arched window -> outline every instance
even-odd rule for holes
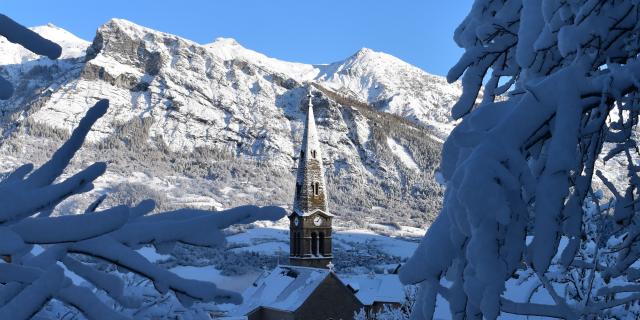
[[[296,232],[295,248],[295,252],[296,256],[300,256],[301,254],[301,237],[299,232]]]
[[[297,254],[297,234],[296,232],[292,232],[291,241],[291,254],[292,256],[296,256]]]
[[[314,231],[311,236],[312,236],[311,242],[311,253],[315,255],[317,255],[318,248],[318,244],[317,242],[318,238],[316,233]]]
[[[314,195],[319,195],[319,182],[315,182],[313,185]]]
[[[319,251],[322,256],[326,255],[325,246],[325,237],[324,232],[320,232],[319,235]]]
[[[312,150],[311,153],[313,158],[315,159],[316,157],[316,150]]]

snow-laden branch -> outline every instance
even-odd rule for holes
[[[16,43],[37,54],[46,56],[51,59],[57,59],[61,54],[62,50],[59,45],[49,40],[42,37],[35,32],[17,23],[5,15],[0,14],[0,35],[4,37],[11,42]],[[10,82],[0,76],[0,99],[4,100],[10,98],[13,93],[13,87]]]
[[[476,0],[470,13],[456,31],[454,39],[466,52],[448,74],[449,82],[462,77],[463,95],[452,109],[452,117],[463,119],[445,142],[442,153],[441,173],[447,182],[443,208],[414,255],[401,270],[401,279],[406,283],[420,283],[418,317],[431,318],[436,308],[435,302],[443,277],[453,284],[446,293],[451,315],[496,319],[502,312],[570,318],[578,316],[597,315],[630,299],[604,301],[595,292],[603,281],[624,281],[640,255],[640,220],[638,213],[638,155],[634,132],[640,109],[638,95],[640,69],[638,31],[640,9],[634,1],[565,1]],[[626,155],[628,184],[620,190],[600,174],[615,198],[612,215],[584,207],[598,200],[591,190],[597,160],[602,152],[605,160]],[[545,294],[557,305],[546,306],[530,302],[512,301],[508,295],[513,276],[528,269],[542,279]],[[485,98],[477,105],[476,98],[483,87]],[[608,151],[602,149],[609,143],[616,145]],[[558,288],[569,291],[561,295]]]
[[[30,319],[52,298],[75,307],[90,319],[127,319],[118,310],[125,308],[141,308],[141,300],[125,295],[123,279],[112,274],[104,273],[76,256],[85,256],[109,262],[125,270],[133,272],[152,281],[156,289],[162,293],[172,292],[185,306],[197,301],[209,301],[238,303],[241,299],[240,294],[220,289],[213,283],[184,279],[150,262],[135,250],[147,243],[166,250],[177,243],[208,247],[224,245],[224,237],[221,230],[235,224],[267,219],[276,220],[285,215],[284,208],[245,206],[218,212],[195,210],[181,210],[150,215],[156,205],[150,200],[143,201],[135,207],[119,206],[98,211],[104,199],[103,195],[89,206],[84,214],[49,217],[55,207],[69,197],[89,191],[93,188],[93,182],[106,171],[106,163],[96,163],[62,180],[61,176],[84,141],[93,124],[108,111],[109,100],[100,100],[87,112],[69,138],[53,155],[50,160],[37,169],[31,164],[20,166],[0,182],[0,306],[0,319]],[[36,53],[55,59],[60,55],[61,47],[0,14],[0,35]],[[91,289],[74,285],[61,266],[90,283],[110,297],[118,306],[108,305]],[[0,100],[11,96],[12,86],[5,80],[0,78]],[[35,256],[31,253],[34,244],[45,249]]]
[[[67,268],[102,290],[124,308],[140,307],[139,303],[124,295],[122,280],[110,274],[103,273],[69,255],[73,253],[100,259],[117,265],[151,280],[158,291],[164,293],[171,291],[185,304],[189,305],[195,301],[206,301],[238,303],[242,298],[236,293],[220,289],[213,283],[184,279],[150,262],[135,250],[145,244],[168,247],[178,242],[197,246],[214,247],[224,245],[224,237],[221,230],[235,224],[267,219],[274,220],[284,217],[285,211],[279,207],[267,207],[245,206],[217,212],[187,209],[148,215],[154,208],[153,201],[144,201],[135,207],[118,206],[104,210],[96,210],[97,205],[83,214],[52,217],[37,215],[41,210],[53,208],[68,197],[91,189],[91,182],[104,173],[104,165],[92,166],[56,184],[52,184],[62,173],[81,144],[93,123],[108,110],[108,101],[102,100],[90,109],[70,138],[54,155],[51,160],[29,175],[33,166],[21,166],[0,183],[0,214],[3,218],[0,228],[0,253],[12,263],[0,264],[0,282],[4,285],[1,289],[0,318],[25,319],[37,312],[47,301],[53,298],[75,306],[90,318],[111,319],[123,317],[100,300],[87,289],[74,286],[56,263],[62,263]],[[46,245],[44,251],[35,257],[30,254],[31,245]],[[27,296],[33,298],[26,303]]]

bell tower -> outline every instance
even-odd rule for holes
[[[290,222],[290,264],[298,266],[326,268],[332,258],[332,245],[331,236],[333,215],[328,212],[327,205],[327,197],[324,178],[324,171],[321,152],[316,127],[313,110],[313,97],[309,91],[308,97],[308,108],[303,139],[298,164],[293,211],[289,216]]]

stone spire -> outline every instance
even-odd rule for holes
[[[327,199],[322,158],[314,116],[313,107],[313,96],[309,92],[308,99],[308,109],[298,166],[293,212],[289,215],[290,223],[290,254],[289,261],[291,265],[318,268],[327,268],[332,258],[332,223],[333,215],[327,211]]]
[[[313,110],[313,97],[309,91],[308,97],[308,109],[300,156],[298,162],[298,167],[296,183],[296,189],[293,208],[294,212],[301,216],[306,216],[318,210],[328,214],[327,207],[327,201],[324,177],[324,170],[322,162],[322,157]]]

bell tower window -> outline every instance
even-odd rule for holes
[[[314,182],[316,183],[312,183],[312,187],[314,195],[317,196],[319,195],[319,182]]]
[[[318,237],[316,233],[314,231],[312,234],[312,240],[311,247],[312,245],[311,251],[313,255],[318,255]]]
[[[314,158],[315,160],[316,156],[316,150],[312,150],[311,152],[312,158]]]
[[[295,256],[297,253],[297,237],[296,232],[291,232],[291,238],[290,251],[292,256]]]

